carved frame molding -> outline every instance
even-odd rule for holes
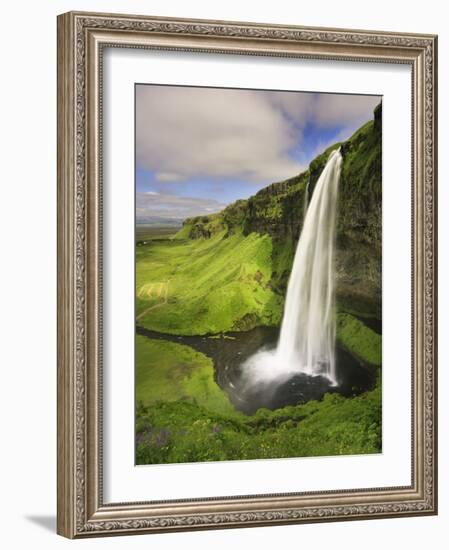
[[[433,514],[437,513],[436,361],[437,282],[436,183],[437,36],[427,35],[280,26],[233,22],[207,21],[71,12],[58,17],[58,533],[71,538],[91,536],[212,528],[236,527]],[[102,226],[102,185],[101,130],[102,51],[104,47],[150,48],[225,54],[283,56],[304,58],[409,64],[412,69],[412,186],[413,190],[412,211],[413,348],[412,429],[412,484],[408,487],[384,488],[274,495],[257,495],[157,502],[104,504],[102,497],[102,265],[101,248]]]

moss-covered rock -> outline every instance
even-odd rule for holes
[[[340,307],[346,311],[353,311],[362,315],[368,315],[380,318],[381,312],[381,262],[382,212],[382,160],[381,133],[378,122],[370,121],[356,132],[342,147],[343,161],[339,191],[337,226],[337,249],[336,260],[337,290]]]
[[[382,361],[382,340],[381,336],[368,327],[358,319],[351,315],[344,313],[337,314],[337,338],[341,345],[349,352],[363,362],[377,367],[381,365]]]

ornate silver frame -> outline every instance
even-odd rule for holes
[[[221,528],[437,514],[437,469],[436,406],[437,300],[436,168],[437,122],[437,36],[429,35],[313,28],[245,23],[70,12],[58,17],[58,522],[58,533],[70,538],[212,528]],[[413,331],[412,338],[412,485],[404,487],[333,491],[314,493],[211,498],[202,500],[104,504],[102,494],[102,414],[101,287],[102,275],[101,252],[101,69],[102,49],[107,46],[258,55],[409,64],[412,69],[413,173],[412,228]]]

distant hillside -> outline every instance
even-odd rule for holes
[[[173,218],[167,218],[156,216],[140,216],[136,218],[136,225],[157,226],[172,227],[178,227],[182,226],[183,222],[181,219]]]

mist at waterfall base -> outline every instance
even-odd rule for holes
[[[277,346],[273,349],[262,349],[247,359],[242,366],[242,383],[246,393],[262,392],[275,394],[279,386],[289,382],[297,385],[313,398],[321,397],[327,390],[339,384],[336,356],[336,334],[334,302],[335,291],[334,270],[335,234],[338,188],[342,161],[341,151],[335,150],[331,154],[314,188],[310,203],[307,207],[303,226],[297,246],[292,269],[288,284],[284,312]]]

